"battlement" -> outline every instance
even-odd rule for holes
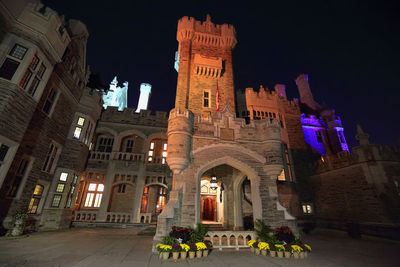
[[[151,110],[141,110],[140,113],[136,113],[134,109],[130,108],[126,108],[122,111],[118,111],[118,107],[108,106],[102,113],[100,119],[101,122],[107,122],[122,123],[140,125],[150,126],[161,127],[167,128],[168,122],[167,113],[162,111],[156,111],[155,115],[151,114]]]
[[[318,162],[318,172],[324,172],[342,168],[350,166],[359,163],[375,161],[375,162],[384,161],[384,162],[391,161],[395,161],[400,162],[400,152],[398,147],[394,146],[382,145],[371,144],[366,146],[360,146],[354,147],[350,153],[346,151],[342,151],[332,155],[327,155],[321,158]]]
[[[13,31],[21,31],[26,33],[29,40],[39,45],[43,45],[43,49],[45,53],[49,53],[52,55],[49,59],[56,62],[60,62],[64,52],[71,39],[65,27],[64,16],[60,16],[57,12],[45,6],[39,2],[34,2],[23,0],[4,0],[0,5],[0,14],[6,18],[6,22]],[[46,39],[45,41],[41,40],[42,38]]]
[[[234,26],[229,24],[215,24],[211,22],[211,18],[208,14],[206,21],[197,20],[192,17],[185,16],[178,21],[178,25],[177,38],[178,41],[187,40],[191,40],[196,43],[200,43],[204,45],[217,46],[227,46],[232,48],[236,45],[237,41],[236,36],[236,32]]]
[[[182,110],[178,108],[175,108],[171,110],[169,116],[170,119],[178,117],[185,117],[189,119],[192,117],[193,117],[193,113],[190,110],[186,109]]]
[[[317,116],[313,115],[307,115],[303,113],[302,115],[301,113],[301,125],[302,123],[303,127],[305,126],[311,126],[322,127],[323,125],[322,126],[321,122]]]
[[[246,88],[245,92],[246,100],[248,106],[265,106],[269,101],[273,105],[280,104],[287,108],[292,109],[299,110],[299,104],[297,99],[289,100],[286,98],[285,86],[280,84],[275,86],[275,91],[270,91],[267,87],[266,89],[261,85],[258,92],[251,88]]]

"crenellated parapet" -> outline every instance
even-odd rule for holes
[[[223,47],[227,47],[234,48],[237,42],[235,29],[233,25],[225,24],[216,24],[212,23],[209,14],[205,22],[197,20],[192,17],[185,16],[178,21],[177,39],[179,42],[187,40],[192,41],[199,44],[210,46]]]
[[[100,120],[103,122],[109,122],[130,124],[139,125],[150,126],[163,127],[167,128],[168,122],[167,113],[162,111],[156,111],[155,115],[151,114],[151,110],[141,110],[140,113],[136,113],[134,108],[126,108],[122,111],[118,111],[118,107],[111,107],[111,106],[102,112]]]

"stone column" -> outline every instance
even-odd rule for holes
[[[109,203],[112,190],[112,186],[114,178],[114,164],[111,160],[108,165],[106,176],[104,184],[104,190],[102,199],[101,204],[99,210],[97,214],[96,221],[101,222],[105,222],[106,220],[106,215]]]
[[[139,169],[136,181],[136,188],[133,206],[132,213],[132,217],[131,221],[138,223],[140,223],[140,216],[141,202],[145,183],[146,175],[146,165],[142,163],[139,167]]]

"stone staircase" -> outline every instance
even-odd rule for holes
[[[156,226],[155,224],[143,223],[118,223],[112,222],[114,223],[106,222],[72,222],[72,227],[75,228],[99,228],[120,229],[125,229],[141,231],[151,227],[155,228]]]

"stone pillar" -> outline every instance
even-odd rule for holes
[[[146,176],[145,164],[141,164],[139,168],[138,174],[136,182],[136,188],[133,206],[132,213],[132,220],[133,222],[140,223],[140,217],[141,201],[142,199]]]
[[[112,186],[114,178],[114,165],[115,165],[111,160],[108,165],[106,176],[104,184],[104,190],[103,195],[98,213],[97,214],[96,221],[101,222],[105,222],[106,220],[106,212],[107,214],[110,199],[112,190]]]

